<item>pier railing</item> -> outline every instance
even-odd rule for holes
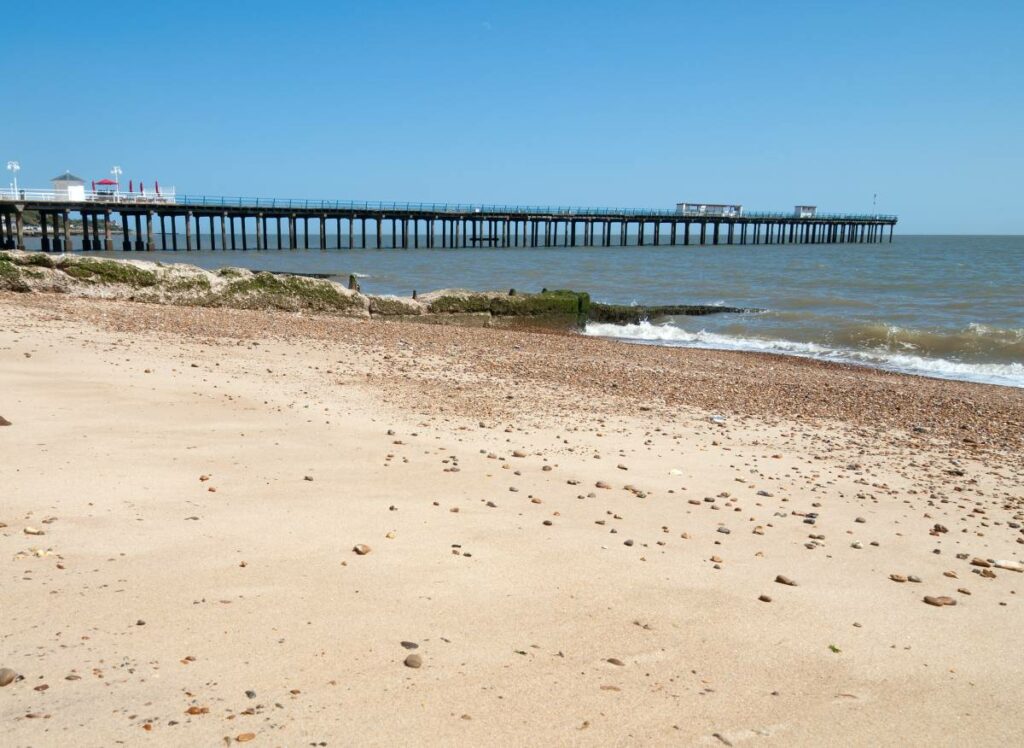
[[[176,204],[187,206],[238,208],[262,208],[280,210],[334,210],[395,211],[442,214],[469,214],[476,213],[506,215],[580,216],[651,216],[680,217],[685,215],[673,209],[611,208],[591,208],[572,206],[403,202],[371,201],[341,201],[306,199],[244,197],[213,197],[182,194],[176,197]],[[896,216],[877,214],[829,214],[819,213],[813,217],[822,220],[893,220]],[[739,218],[766,219],[793,219],[793,212],[744,212]],[[706,214],[703,218],[725,218]]]
[[[0,191],[0,200],[11,202],[67,202],[145,204],[153,203],[160,204],[172,204],[177,202],[174,187],[160,192],[118,192],[86,191],[81,200],[69,196],[67,191],[20,189],[16,191],[11,189]]]
[[[737,216],[699,215],[681,213],[675,209],[611,208],[592,208],[572,206],[366,201],[350,201],[280,198],[210,196],[178,194],[171,188],[158,193],[86,192],[84,198],[86,203],[169,204],[183,207],[263,209],[277,211],[300,210],[335,210],[371,212],[386,211],[443,215],[487,214],[496,215],[587,217],[614,216],[656,217],[722,220],[737,219],[763,220],[794,219],[793,211],[746,211]],[[20,202],[70,202],[67,193],[49,190],[0,191],[0,200]],[[846,214],[818,213],[807,220],[836,221],[893,221],[897,216],[882,214]]]

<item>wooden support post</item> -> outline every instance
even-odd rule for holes
[[[348,247],[350,250],[353,249],[354,235],[354,220],[355,220],[353,216],[348,216]]]
[[[92,231],[88,213],[83,212],[81,213],[82,223],[82,251],[91,251],[93,248],[93,244],[91,231]]]
[[[147,209],[146,214],[146,238],[143,242],[142,221],[142,214],[137,212],[134,216],[135,228],[134,250],[138,251],[155,251],[155,245],[153,231],[153,213]],[[129,238],[129,231],[128,226],[132,216],[121,215],[125,223],[124,232],[126,247],[127,251],[132,249],[132,243]]]
[[[186,251],[192,251],[192,241],[191,222],[192,216],[191,212],[187,212],[185,216],[186,247]]]
[[[25,250],[24,237],[24,227],[23,214],[21,210],[16,210],[15,215],[15,222],[16,244],[17,249],[21,250]]]
[[[176,215],[172,214],[169,216],[171,227],[171,233],[172,247],[175,252],[178,250],[177,242]]]
[[[73,246],[71,238],[71,229],[68,210],[64,210],[61,215],[63,232],[63,248],[64,252],[69,252],[73,251]]]
[[[382,225],[382,218],[377,216],[376,220],[375,243],[377,249],[381,249],[382,245],[381,229]]]
[[[49,237],[48,237],[46,213],[41,210],[40,215],[41,241],[40,247],[43,252],[49,251],[51,245]]]
[[[92,247],[92,242],[90,232],[90,227],[88,214],[82,210],[81,214],[82,228],[82,252],[91,251]]]
[[[327,246],[326,233],[326,224],[327,218],[325,214],[321,214],[319,221],[319,250],[326,250]]]
[[[363,249],[367,248],[367,243],[366,218],[362,216],[361,221],[361,235],[362,237],[361,246]]]

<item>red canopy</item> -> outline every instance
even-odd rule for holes
[[[98,185],[111,186],[119,184],[117,181],[105,178],[98,181],[94,182],[94,184]]]

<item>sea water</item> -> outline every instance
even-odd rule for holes
[[[129,253],[90,253],[106,256],[192,263],[210,269],[230,265],[276,271],[325,274],[344,279],[356,273],[365,292],[407,295],[442,288],[541,290],[563,288],[589,291],[594,300],[622,304],[712,304],[763,309],[760,313],[671,318],[633,325],[588,324],[583,334],[646,344],[771,352],[853,363],[931,376],[1024,387],[1024,236],[896,236],[892,243],[854,244],[570,248],[394,249],[183,251],[184,239],[179,239],[179,252]]]

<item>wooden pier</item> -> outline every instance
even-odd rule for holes
[[[775,244],[872,243],[892,240],[897,216],[832,214],[807,217],[784,213],[749,213],[737,216],[695,216],[669,210],[600,209],[515,206],[348,202],[175,196],[169,197],[88,193],[85,201],[67,201],[51,194],[0,195],[0,248],[25,248],[25,213],[39,215],[40,248],[45,251],[158,251],[389,248],[664,246]],[[72,215],[81,220],[81,234],[72,236]]]

